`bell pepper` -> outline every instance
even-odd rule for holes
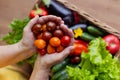
[[[88,43],[82,40],[76,40],[78,39],[74,40],[74,46],[75,48],[71,51],[70,55],[73,56],[80,56],[82,52],[82,51],[87,52],[88,50]]]
[[[36,9],[35,10],[31,10],[29,16],[31,19],[35,17],[36,15],[43,16],[48,15],[48,13],[46,9],[44,8],[39,8],[37,4],[36,5]]]

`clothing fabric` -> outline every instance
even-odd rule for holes
[[[26,76],[22,74],[24,73],[22,73],[13,66],[9,65],[11,66],[5,66],[7,67],[0,68],[0,80],[29,80],[25,77]]]

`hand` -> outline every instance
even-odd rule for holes
[[[33,24],[34,26],[37,22],[38,24],[39,16],[36,16],[36,17],[30,20],[30,21],[25,27],[23,31],[23,36],[21,41],[20,42],[23,48],[27,49],[31,50],[30,49],[34,51],[36,50],[34,45],[34,41],[35,39],[32,31],[31,30],[32,26],[33,28]]]
[[[42,55],[38,54],[34,67],[32,74],[30,78],[30,80],[49,80],[49,72],[51,67],[56,64],[62,61],[68,56],[70,52],[74,47],[72,46],[73,42],[73,38],[74,40],[73,35],[74,37],[72,30],[68,29],[68,27],[64,25],[64,23],[61,19],[61,18],[49,15],[50,16],[44,16],[40,18],[39,19],[39,23],[43,24],[49,21],[54,21],[58,23],[59,23],[60,27],[65,33],[67,35],[71,37],[71,44],[67,47],[61,52],[59,53],[48,54]]]
[[[22,47],[25,48],[26,48],[35,52],[36,50],[35,46],[34,45],[34,41],[35,39],[32,31],[31,30],[32,27],[37,23],[43,24],[49,21],[49,20],[54,21],[61,24],[62,22],[63,24],[63,22],[60,17],[53,16],[51,15],[47,15],[49,16],[45,16],[41,17],[37,16],[30,21],[26,26],[24,29],[23,33],[23,37],[21,41],[19,42],[22,43]]]
[[[48,68],[48,69],[52,66],[62,61],[68,56],[70,52],[70,51],[75,47],[71,46],[73,43],[74,37],[73,39],[73,34],[72,30],[68,29],[67,26],[66,26],[62,23],[61,22],[60,27],[65,33],[65,34],[70,36],[71,38],[71,42],[70,46],[64,49],[62,52],[58,53],[48,54],[40,56],[42,55],[38,55],[36,62],[36,67],[43,66],[45,67],[43,68]]]

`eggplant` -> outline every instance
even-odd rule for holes
[[[48,12],[49,14],[61,17],[65,23],[68,27],[71,26],[72,26],[73,22],[73,15],[71,10],[67,8],[62,4],[55,0],[51,0],[50,4],[48,8]]]
[[[69,16],[67,16],[63,18],[64,23],[69,27],[73,25],[73,18]]]
[[[62,4],[55,0],[51,0],[50,4],[48,8],[48,12],[51,14],[62,17],[63,18],[69,15],[70,16],[72,16],[72,14],[71,10],[67,8]]]
[[[69,28],[73,30],[78,28],[80,27],[83,31],[85,31],[87,30],[87,24],[77,24],[72,26]]]

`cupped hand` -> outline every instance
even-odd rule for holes
[[[49,69],[49,68],[58,63],[62,61],[68,56],[71,51],[71,49],[72,51],[74,47],[73,44],[74,36],[72,30],[67,27],[67,26],[62,23],[61,22],[60,27],[65,33],[67,35],[71,37],[71,44],[62,51],[63,52],[57,53],[57,52],[52,54],[48,54],[42,55],[38,54],[37,61],[36,59],[35,66],[37,67],[42,66]]]
[[[21,41],[19,42],[22,43],[22,47],[25,48],[23,47],[30,49],[34,51],[36,51],[34,44],[35,37],[34,36],[32,31],[31,30],[32,27],[37,23],[44,24],[49,21],[54,21],[60,24],[64,23],[63,22],[61,18],[60,17],[52,16],[54,15],[50,15],[46,16],[42,16],[42,17],[37,16],[34,18],[30,20],[30,21],[26,26],[23,31],[23,37]]]

